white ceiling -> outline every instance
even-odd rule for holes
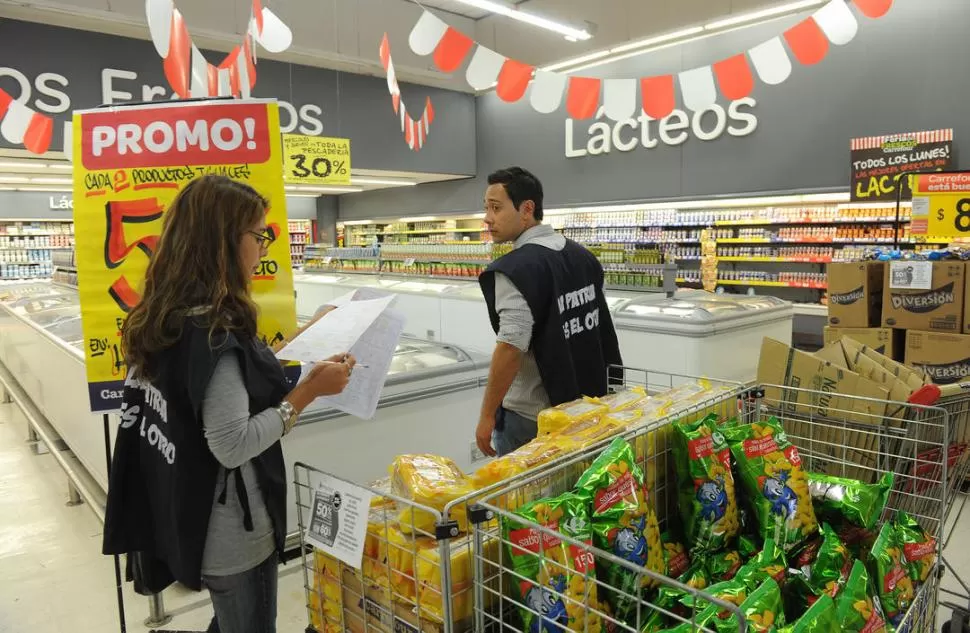
[[[483,44],[508,57],[540,65],[722,17],[784,3],[780,0],[517,0],[519,8],[574,26],[585,27],[595,35],[585,42],[568,42],[560,35],[470,7],[456,0],[421,0],[424,5],[435,10],[441,18]],[[403,81],[467,91],[463,76],[446,76],[435,70],[430,59],[417,57],[408,49],[407,38],[422,9],[410,0],[262,0],[293,29],[294,43],[290,50],[276,58],[303,64],[374,75],[383,75],[378,59],[378,47],[383,33],[388,32],[397,75]],[[144,0],[0,0],[0,16],[147,39],[148,33],[144,18]],[[202,47],[228,51],[239,42],[248,18],[250,0],[177,0],[176,4],[185,16],[194,41]]]

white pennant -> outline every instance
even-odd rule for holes
[[[703,110],[715,104],[717,100],[717,90],[713,73],[712,66],[705,66],[688,70],[680,73],[678,77],[684,103],[687,108],[695,112]]]
[[[174,7],[173,0],[146,0],[146,17],[152,41],[160,57],[165,58],[169,55],[171,30]]]
[[[557,111],[562,103],[563,95],[567,81],[567,76],[563,74],[539,70],[537,70],[531,86],[530,99],[531,106],[540,114],[548,114]]]
[[[835,45],[845,45],[852,41],[858,32],[858,23],[854,14],[844,0],[833,0],[813,14],[814,19],[828,39]]]
[[[73,122],[69,120],[64,122],[63,129],[63,134],[64,144],[63,151],[67,160],[72,163],[73,159]]]
[[[192,98],[209,96],[208,63],[198,48],[193,44],[191,51],[191,80],[190,95]]]
[[[615,121],[624,121],[634,117],[636,113],[637,105],[636,99],[637,95],[637,81],[634,77],[627,79],[606,79],[603,84],[603,105],[606,116]]]
[[[438,44],[448,29],[448,25],[433,14],[428,11],[424,11],[421,17],[415,25],[409,36],[409,44],[413,52],[420,56],[426,56],[432,53],[436,49]]]
[[[262,17],[263,27],[260,33],[257,28],[255,19],[252,20],[251,30],[254,37],[264,49],[272,53],[281,53],[290,47],[293,38],[291,29],[277,16],[269,9],[264,7],[262,11]]]
[[[0,133],[6,141],[14,145],[22,145],[24,137],[34,114],[32,110],[18,101],[11,101],[5,116],[0,124]]]
[[[751,61],[761,81],[769,85],[777,85],[783,83],[791,75],[792,69],[791,61],[780,37],[776,37],[749,50]]]
[[[251,93],[249,71],[248,63],[243,48],[240,48],[236,60],[236,66],[238,74],[238,79],[240,92],[240,96],[245,99],[250,97]]]
[[[507,58],[483,46],[479,45],[466,71],[466,80],[471,87],[476,90],[486,90],[494,85]]]
[[[218,96],[232,96],[231,91],[231,73],[229,68],[220,68],[218,71]]]

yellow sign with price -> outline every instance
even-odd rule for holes
[[[924,174],[916,177],[913,189],[913,204],[911,230],[912,235],[926,235],[936,237],[963,237],[970,238],[970,172],[959,173]]]
[[[283,134],[284,181],[289,184],[320,185],[351,185],[351,156],[350,139],[287,134]]]

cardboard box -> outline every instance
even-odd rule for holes
[[[895,261],[885,267],[882,326],[911,330],[936,331],[958,334],[963,331],[965,276],[966,265],[962,262],[947,261],[943,262]]]
[[[824,326],[824,344],[829,345],[847,337],[879,353],[898,361],[903,361],[905,341],[905,331],[888,328],[853,328]]]
[[[782,414],[795,413],[864,424],[879,424],[886,410],[886,401],[891,393],[888,389],[850,370],[815,355],[797,350],[771,338],[764,338],[762,345],[758,373],[758,381],[766,386],[766,395],[770,406],[779,406],[783,408]],[[846,398],[845,396],[860,396],[867,399]]]
[[[883,299],[884,267],[882,262],[829,263],[827,267],[828,295],[828,324],[832,326],[862,328],[874,327],[880,325],[880,312]]]
[[[970,335],[909,331],[906,340],[905,363],[924,373],[928,379],[937,384],[950,384],[970,381]]]

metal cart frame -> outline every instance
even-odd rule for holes
[[[943,393],[936,406],[886,402],[820,391],[768,385],[753,388],[736,412],[725,411],[724,418],[736,414],[743,423],[776,416],[793,443],[799,447],[805,469],[873,481],[883,472],[894,472],[895,482],[883,519],[889,518],[895,509],[908,512],[937,542],[937,563],[914,596],[913,602],[896,627],[910,632],[935,630],[947,521],[970,463],[966,447],[970,399],[963,391]],[[572,540],[514,514],[514,509],[536,498],[536,489],[553,496],[571,489],[581,471],[593,461],[603,446],[594,447],[562,463],[543,468],[483,499],[472,516],[475,526],[476,623],[479,630],[520,631],[506,614],[508,608],[536,612],[504,591],[510,579],[525,580],[508,564],[507,543],[502,543],[497,561],[483,555],[484,544],[490,539],[501,539],[501,531],[488,519],[511,520],[540,534],[566,541],[601,561],[622,564],[609,553]],[[634,446],[638,465],[647,473],[652,469],[666,479],[657,479],[653,491],[661,527],[675,510],[666,439],[675,419],[695,419],[713,408],[702,403],[686,412],[674,413],[654,423],[625,435]],[[695,596],[695,607],[690,616],[676,615],[644,599],[639,600],[635,629],[618,621],[586,600],[579,606],[622,631],[639,631],[646,616],[657,611],[676,621],[696,623],[697,601],[716,604],[738,617],[740,630],[747,628],[742,615],[702,592],[688,591]],[[686,589],[674,581],[635,567],[630,571],[654,583]],[[563,601],[576,601],[564,593],[550,592]],[[546,560],[543,547],[537,555],[544,564],[557,564]],[[654,447],[640,439],[652,436],[658,441]],[[488,598],[500,605],[498,610],[488,608]]]

